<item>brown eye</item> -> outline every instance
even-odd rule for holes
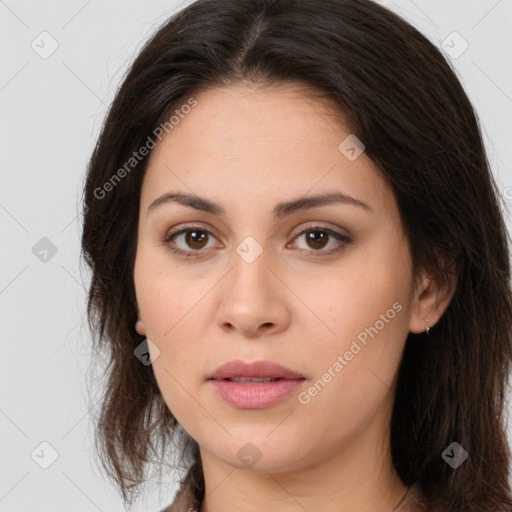
[[[176,254],[189,257],[198,257],[206,249],[213,247],[215,244],[207,245],[212,241],[216,239],[208,230],[193,227],[185,228],[170,233],[164,238],[163,242],[168,245],[171,251]]]
[[[205,231],[195,230],[189,230],[185,232],[185,242],[187,246],[193,249],[202,249],[205,243],[208,239],[208,235]]]
[[[301,232],[294,238],[293,245],[302,249],[314,256],[326,256],[334,254],[342,250],[347,245],[351,243],[351,239],[347,236],[322,226],[311,225],[306,229]],[[303,240],[302,247],[300,247],[299,241]]]
[[[311,231],[307,231],[306,238],[307,243],[311,248],[316,250],[323,249],[328,242],[329,236],[325,231],[317,230],[313,230]]]

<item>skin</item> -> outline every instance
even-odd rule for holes
[[[425,272],[413,277],[409,250],[393,193],[365,152],[351,162],[337,147],[351,133],[329,100],[312,97],[291,84],[266,89],[240,81],[236,84],[195,94],[198,103],[152,151],[141,192],[138,240],[134,276],[139,316],[135,329],[154,343],[160,352],[151,349],[153,371],[166,404],[187,432],[199,443],[207,493],[200,512],[321,510],[340,512],[358,510],[389,512],[407,491],[391,463],[389,429],[398,369],[408,332],[418,333],[435,324],[447,307],[452,294]],[[207,383],[208,376],[223,363],[233,359],[275,361],[307,377],[299,391],[308,390],[351,346],[352,341],[397,303],[402,307],[367,343],[307,404],[300,403],[297,392],[273,407],[255,410],[239,409],[224,402]],[[370,209],[347,204],[331,204],[295,212],[277,222],[271,215],[276,203],[322,192],[343,192],[367,204]],[[223,217],[171,201],[148,213],[148,205],[169,191],[195,194],[220,204],[225,210]],[[170,230],[188,223],[208,232],[206,239],[174,237],[174,246],[194,253],[195,259],[171,253],[172,241],[163,241]],[[320,223],[320,236],[328,228],[351,238],[348,244],[329,235],[322,244],[309,243],[305,231],[313,221]],[[235,250],[249,235],[257,241],[263,252],[249,264]],[[248,468],[236,454],[250,441],[262,457]],[[341,251],[324,257],[320,254],[341,246]]]

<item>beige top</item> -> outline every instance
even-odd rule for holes
[[[428,512],[424,496],[421,489],[418,485],[414,485],[409,488],[407,492],[397,505],[389,512]],[[196,505],[193,494],[189,486],[185,486],[180,489],[171,505],[161,511],[162,512],[199,512],[200,504]]]

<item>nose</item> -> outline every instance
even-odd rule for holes
[[[233,259],[233,267],[224,281],[223,296],[217,313],[218,323],[222,329],[230,331],[237,331],[247,337],[255,338],[264,335],[271,335],[276,334],[288,328],[290,321],[290,310],[288,301],[290,297],[290,293],[279,274],[263,252],[255,261],[248,262],[235,253]]]

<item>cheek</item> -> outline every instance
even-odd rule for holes
[[[345,260],[343,266],[330,271],[321,278],[317,277],[306,279],[298,278],[294,286],[294,291],[309,308],[309,314],[300,315],[296,320],[310,327],[317,326],[318,336],[324,340],[324,345],[329,345],[337,350],[348,341],[376,324],[380,333],[387,332],[391,338],[398,332],[403,332],[403,325],[406,320],[406,314],[397,312],[400,308],[403,312],[408,306],[408,293],[411,277],[407,269],[407,261],[399,260],[397,255],[387,257],[382,252],[376,257],[359,257],[356,253],[352,261]]]
[[[159,389],[168,408],[181,424],[190,425],[207,418],[200,418],[202,407],[195,407],[198,382],[202,375],[206,360],[204,352],[196,341],[201,338],[200,329],[196,316],[198,309],[196,304],[200,297],[192,296],[187,296],[181,293],[160,281],[159,284],[143,289],[141,294],[142,300],[146,299],[144,313],[147,337],[155,343],[159,350],[159,356],[152,361],[152,367]]]
[[[309,326],[319,325],[316,336],[318,343],[309,343],[310,360],[315,362],[316,378],[321,380],[319,387],[328,382],[328,387],[343,393],[344,399],[359,407],[358,400],[363,396],[369,397],[375,390],[374,386],[390,386],[397,370],[408,331],[410,306],[408,293],[411,280],[407,259],[400,259],[399,254],[389,255],[381,251],[378,258],[361,258],[350,267],[350,271],[340,272],[325,279],[320,294],[306,294],[306,288],[302,289],[303,296],[321,322],[314,318]],[[326,394],[324,400],[342,400]],[[308,330],[307,323],[299,319],[304,331]]]
[[[203,337],[202,330],[211,320],[204,307],[208,299],[206,293],[214,285],[205,283],[198,286],[182,273],[178,272],[164,261],[158,261],[153,251],[141,249],[137,255],[134,271],[136,294],[140,312],[146,331],[146,336],[158,347],[159,353],[152,363],[153,372],[164,399],[170,410],[178,416],[181,410],[185,411],[191,407],[191,397],[185,390],[193,390],[204,367],[205,356],[204,351],[195,341]]]
[[[163,250],[141,245],[138,249],[134,270],[134,280],[137,300],[141,316],[144,322],[148,337],[165,342],[167,338],[171,336],[175,327],[193,307],[195,295],[193,286],[183,278],[182,274],[171,267]]]
[[[322,417],[322,422],[312,422],[310,427],[325,439],[346,435],[361,429],[385,403],[389,404],[394,378],[397,372],[407,333],[407,321],[408,309],[403,296],[396,287],[388,287],[388,283],[383,283],[383,288],[379,289],[376,284],[367,289],[359,282],[359,286],[349,287],[346,281],[346,289],[330,296],[338,302],[331,302],[326,311],[325,321],[336,334],[325,334],[308,347],[308,362],[315,371],[308,386],[297,398],[297,412],[303,420]],[[339,432],[334,434],[331,428],[332,424],[339,425]]]

